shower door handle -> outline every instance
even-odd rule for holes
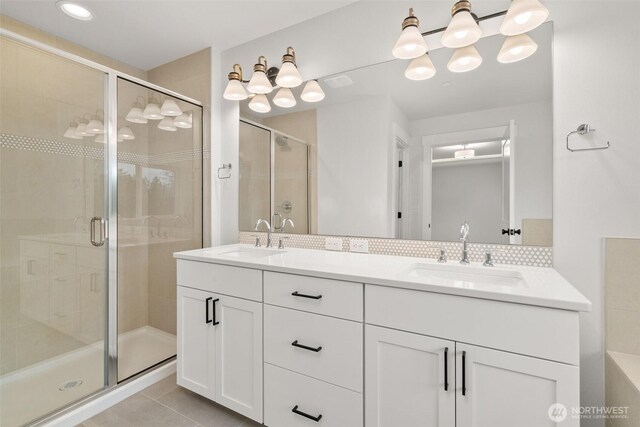
[[[104,218],[100,217],[92,217],[90,225],[90,239],[92,245],[98,247],[103,246],[105,242],[106,228],[106,222]],[[99,223],[99,238],[100,239],[96,240],[96,223]]]

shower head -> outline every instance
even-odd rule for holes
[[[275,140],[278,145],[283,147],[288,146],[288,137],[286,136],[281,135],[277,135],[275,139]]]

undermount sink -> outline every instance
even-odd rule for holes
[[[423,281],[428,284],[480,289],[489,286],[496,286],[514,288],[518,288],[527,287],[526,281],[520,272],[500,269],[492,267],[479,267],[460,265],[443,265],[423,264],[419,263],[413,265],[405,271],[404,276]]]
[[[240,248],[216,254],[216,255],[228,257],[233,258],[260,258],[272,256],[281,254],[286,252],[286,251],[274,249],[256,248]]]

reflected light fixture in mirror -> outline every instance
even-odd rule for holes
[[[500,28],[500,32],[505,35],[510,36],[522,34],[530,31],[536,28],[540,25],[545,22],[549,15],[549,10],[538,0],[513,0],[507,12]]]
[[[118,131],[117,136],[118,140],[131,140],[135,139],[135,135],[134,134],[130,128],[125,126],[126,127],[121,127]]]
[[[413,80],[424,80],[428,79],[432,77],[436,74],[436,68],[427,53],[421,56],[412,60],[405,71],[405,75],[408,79]]]
[[[514,36],[510,36],[506,38],[501,48],[497,58],[500,63],[510,63],[519,61],[527,58],[535,53],[538,47],[535,41],[527,34],[521,34]]]
[[[272,92],[273,88],[271,83],[266,75],[267,65],[267,59],[263,56],[258,57],[258,63],[254,65],[254,72],[249,82],[247,87],[248,91],[257,94],[267,94]]]
[[[162,130],[169,131],[175,131],[178,129],[177,128],[174,124],[174,118],[172,117],[165,117],[159,122],[157,127]]]
[[[287,47],[287,53],[282,58],[282,66],[277,74],[275,82],[279,86],[283,88],[292,88],[300,86],[304,81],[297,68],[295,60],[295,50],[291,47]]]
[[[176,127],[183,128],[187,129],[192,128],[192,113],[188,114],[184,113],[174,119],[173,123]]]
[[[158,102],[152,96],[147,104],[143,112],[143,117],[150,120],[160,120],[164,118],[160,111],[160,107],[158,106]]]
[[[249,108],[254,111],[260,113],[266,113],[272,110],[269,102],[265,94],[256,94],[253,98],[249,103]]]
[[[273,99],[274,104],[280,107],[286,108],[290,108],[295,106],[297,102],[291,90],[286,87],[281,87]]]
[[[409,8],[409,16],[405,18],[402,24],[402,32],[392,50],[393,56],[400,59],[413,59],[425,54],[428,50],[427,44],[418,28],[419,26],[419,22],[418,18],[414,16],[413,8]]]
[[[164,116],[176,117],[182,114],[181,110],[177,104],[173,99],[166,99],[163,103],[159,113]]]
[[[82,136],[78,135],[77,132],[77,128],[78,124],[74,121],[70,122],[69,126],[65,132],[63,136],[66,138],[75,139],[82,139]]]
[[[76,129],[76,135],[82,137],[89,136],[93,136],[94,134],[90,132],[87,131],[87,127],[88,121],[81,119],[78,123],[78,125]]]
[[[57,1],[56,5],[60,10],[69,16],[76,19],[84,21],[89,21],[93,19],[93,15],[92,11],[85,6],[81,5],[77,3],[66,1]]]
[[[467,145],[463,145],[463,149],[462,150],[458,150],[454,152],[454,158],[459,159],[465,159],[475,157],[475,150],[473,149],[467,149]]]
[[[137,101],[141,98],[144,102],[144,97],[139,96],[135,102],[125,118],[128,122],[135,123],[144,124],[149,122],[143,115],[143,104]]]
[[[89,132],[93,134],[101,134],[105,133],[104,125],[103,124],[98,114],[101,110],[100,110],[94,115],[93,115],[91,119],[87,125],[87,132]]]
[[[478,25],[474,16],[471,12],[471,3],[466,0],[459,0],[452,8],[451,14],[452,18],[442,37],[441,41],[444,46],[451,48],[457,48],[467,46],[476,42],[481,38],[482,32]]]
[[[309,80],[306,84],[300,96],[303,101],[308,102],[318,102],[324,99],[325,97],[324,91],[322,89],[317,80]]]
[[[450,71],[458,73],[471,71],[479,67],[482,62],[482,58],[476,48],[472,45],[457,49],[456,49],[453,54],[447,65],[447,67]]]
[[[238,64],[234,64],[232,72],[228,73],[228,83],[223,95],[223,98],[230,100],[244,100],[248,98],[248,94],[242,84],[242,67]]]

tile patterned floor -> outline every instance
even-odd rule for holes
[[[78,427],[146,427],[174,426],[233,427],[257,427],[261,425],[181,387],[177,386],[175,373],[174,374],[134,395],[79,425]]]

